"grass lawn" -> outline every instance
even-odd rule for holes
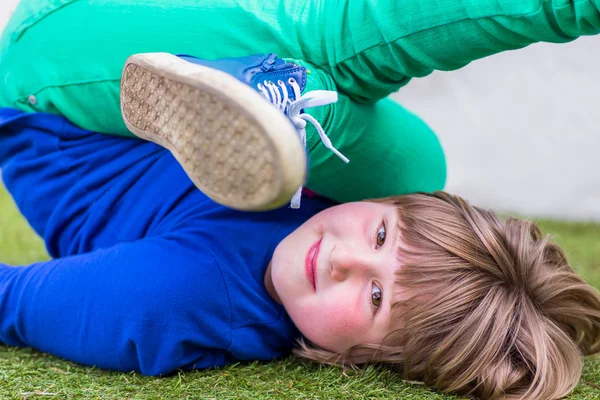
[[[181,373],[165,378],[151,378],[132,373],[114,373],[81,366],[29,349],[20,349],[0,345],[0,399],[191,399],[214,398],[256,399],[263,398],[312,399],[455,399],[399,380],[384,370],[369,367],[360,372],[343,374],[339,368],[323,367],[297,361],[291,357],[277,362],[236,365],[216,370]],[[539,221],[544,231],[557,235],[560,243],[567,251],[572,265],[593,285],[600,288],[600,225],[543,221]],[[0,184],[0,260],[4,263],[21,265],[48,258],[42,243],[18,213],[6,192]],[[569,399],[600,399],[600,357],[586,360],[584,374],[580,383]]]

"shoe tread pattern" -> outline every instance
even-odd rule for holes
[[[263,204],[276,196],[281,189],[278,185],[275,154],[266,136],[256,122],[215,94],[159,75],[134,64],[129,64],[124,71],[121,90],[124,118],[134,127],[144,132],[146,139],[161,138],[156,142],[169,148],[193,182],[212,199],[222,204],[237,208],[250,204]]]

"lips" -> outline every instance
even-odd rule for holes
[[[316,261],[318,257],[322,238],[318,239],[309,249],[306,256],[305,263],[305,269],[308,280],[316,292]]]

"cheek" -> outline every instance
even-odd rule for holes
[[[364,310],[357,309],[354,300],[350,302],[339,301],[337,299],[322,307],[318,315],[314,311],[312,317],[313,323],[310,329],[315,343],[331,350],[341,352],[354,345],[362,342],[361,339],[367,331],[368,324],[368,320]]]
[[[346,302],[337,300],[324,310],[322,317],[323,323],[332,331],[337,332],[340,336],[351,333],[362,331],[365,326],[365,319],[364,311],[357,307],[353,298],[351,302]]]

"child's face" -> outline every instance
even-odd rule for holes
[[[397,257],[399,234],[397,227],[397,212],[394,206],[368,202],[355,202],[332,207],[314,216],[284,239],[276,248],[265,279],[266,287],[274,298],[281,302],[295,324],[305,337],[315,344],[334,352],[342,352],[356,344],[380,344],[389,330],[389,317],[394,285],[394,273],[400,266]],[[312,276],[314,267],[314,285]],[[396,294],[393,300],[399,300]]]

